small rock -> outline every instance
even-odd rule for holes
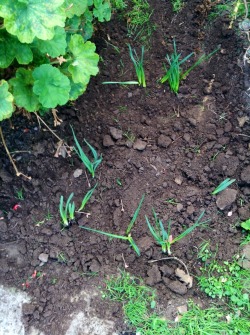
[[[195,212],[195,209],[193,205],[191,205],[187,207],[187,212],[190,216],[191,215]]]
[[[250,219],[250,210],[249,206],[245,206],[238,209],[238,211],[239,215],[241,220],[244,221],[248,219],[249,217]]]
[[[249,165],[243,169],[241,173],[241,180],[244,182],[248,184],[250,184],[250,165]]]
[[[197,123],[196,119],[192,118],[188,118],[189,123],[194,126],[198,125],[197,124]]]
[[[167,286],[170,290],[178,294],[183,295],[187,293],[187,289],[188,290],[186,285],[181,283],[178,281],[171,281]]]
[[[246,122],[249,121],[249,117],[247,116],[242,116],[244,117],[239,117],[237,118],[239,123],[239,126],[242,127],[243,127]]]
[[[77,178],[82,175],[83,171],[82,169],[76,169],[73,174],[74,178]]]
[[[217,198],[216,203],[217,207],[221,210],[223,210],[228,207],[230,207],[235,200],[236,200],[237,190],[232,189],[228,188],[220,193]]]
[[[157,265],[153,265],[152,268],[147,271],[148,278],[146,279],[146,283],[151,286],[153,286],[155,284],[159,283],[161,280],[161,273]]]
[[[171,138],[168,136],[161,134],[163,135],[160,135],[157,141],[158,145],[159,146],[165,148],[169,147],[169,146],[172,142]]]
[[[139,139],[137,139],[133,145],[133,148],[139,151],[142,151],[146,148],[147,144],[146,142]]]
[[[34,313],[36,306],[34,304],[30,303],[24,303],[22,306],[22,310],[23,314],[27,316],[28,315],[32,315]]]
[[[118,139],[122,139],[122,130],[118,129],[114,127],[110,127],[110,133],[113,139],[118,140]]]
[[[38,258],[41,262],[46,263],[48,260],[49,255],[45,253],[41,253],[38,257]]]
[[[245,269],[246,269],[250,270],[250,243],[248,243],[248,244],[244,246],[241,253],[243,257],[241,257],[241,258],[238,263],[239,263],[239,265],[243,267]]]
[[[183,177],[181,176],[177,176],[174,181],[176,181],[174,182],[178,185],[181,185],[183,182]]]
[[[91,262],[91,264],[89,268],[91,271],[91,272],[95,272],[95,273],[99,272],[101,267],[99,262],[95,259]]]
[[[180,203],[178,203],[176,207],[177,209],[177,211],[181,212],[183,210],[184,206]]]
[[[182,315],[183,314],[187,312],[188,310],[188,309],[187,305],[181,305],[183,306],[178,306],[177,309],[178,313]]]
[[[103,140],[103,146],[106,147],[110,147],[115,145],[113,144],[115,144],[110,135],[104,135]]]

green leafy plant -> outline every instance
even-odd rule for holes
[[[182,71],[181,66],[184,62],[185,62],[194,54],[193,52],[186,56],[184,59],[180,60],[181,54],[177,53],[176,43],[174,39],[173,43],[173,47],[174,51],[171,55],[166,54],[166,58],[169,64],[169,68],[168,70],[164,64],[164,66],[166,73],[160,80],[161,84],[162,83],[168,82],[171,90],[175,93],[177,94],[179,89],[180,82],[187,77],[192,70],[203,62],[209,59],[214,53],[218,51],[218,49],[216,49],[208,55],[206,56],[205,54],[200,57],[195,63],[184,72]]]
[[[143,87],[146,87],[146,82],[144,68],[143,61],[144,63],[144,46],[142,46],[141,51],[141,57],[139,58],[136,52],[136,50],[131,48],[130,44],[128,44],[129,50],[129,54],[134,66],[138,80],[139,85]]]
[[[92,196],[92,195],[98,184],[96,184],[92,189],[88,191],[84,197],[80,206],[78,210],[78,212],[82,211],[85,207],[87,203],[90,199]]]
[[[197,258],[204,262],[205,262],[209,259],[213,258],[214,256],[214,255],[210,249],[210,242],[208,241],[203,241],[199,246],[198,251]]]
[[[23,191],[22,187],[21,189],[16,191],[16,198],[20,200],[24,200]]]
[[[245,5],[243,0],[227,0],[222,2],[220,1],[215,2],[212,6],[212,10],[209,14],[208,17],[209,20],[213,20],[220,16],[224,15],[228,15],[230,19],[235,20],[245,15],[246,11]],[[249,3],[247,6],[248,6],[249,9]]]
[[[174,12],[178,12],[183,8],[184,4],[182,0],[171,0],[172,6]]]
[[[209,220],[204,221],[200,222],[205,212],[203,211],[195,223],[175,238],[171,235],[171,220],[170,222],[169,220],[167,232],[165,229],[163,223],[158,217],[154,209],[152,210],[155,223],[155,227],[152,226],[147,216],[145,216],[147,224],[151,233],[153,236],[157,244],[161,245],[162,249],[162,252],[166,253],[167,251],[168,255],[171,255],[171,245],[180,240],[186,236],[190,233],[196,228],[200,226],[204,226]]]
[[[215,195],[221,192],[231,185],[231,184],[235,182],[236,179],[232,179],[228,178],[226,179],[218,185],[212,193],[212,195]]]
[[[123,0],[111,0],[111,4],[112,8],[116,9],[114,10],[122,11],[127,8],[127,2]]]
[[[239,309],[249,311],[250,309],[250,271],[241,268],[238,263],[236,259],[232,262],[224,261],[222,265],[221,265],[215,260],[200,270],[205,274],[197,278],[201,289],[203,291],[208,295],[213,298],[217,298],[221,299],[224,298],[229,305]]]
[[[143,201],[145,196],[143,195],[137,208],[126,230],[125,235],[118,235],[91,228],[82,226],[79,227],[82,228],[86,230],[102,234],[107,236],[111,238],[115,238],[123,240],[128,241],[138,256],[140,256],[140,251],[134,240],[131,235],[131,230],[139,214]]]
[[[71,204],[71,201],[74,195],[74,193],[71,193],[67,200],[67,201],[64,207],[64,198],[61,194],[59,206],[59,210],[62,221],[62,226],[64,227],[68,227],[70,223],[71,220],[74,220],[75,212],[75,205],[73,201]]]
[[[248,231],[250,231],[250,218],[245,221],[241,223],[241,227]]]
[[[9,0],[3,0],[0,4],[0,20],[1,24],[0,37],[1,48],[0,55],[0,65],[2,80],[0,80],[0,121],[11,117],[16,108],[23,108],[29,112],[34,112],[54,108],[58,105],[64,105],[70,100],[74,100],[85,91],[91,76],[95,76],[98,72],[98,63],[99,57],[95,52],[95,44],[89,41],[93,31],[93,24],[95,20],[102,22],[111,18],[111,7],[108,0],[57,0],[51,1],[27,0],[23,1]]]
[[[78,156],[81,160],[90,173],[93,179],[95,176],[95,171],[102,161],[102,155],[99,156],[95,149],[85,140],[84,140],[91,152],[93,157],[93,161],[90,160],[84,152],[81,147],[79,143],[72,127],[71,127],[74,139],[76,146],[74,148]]]

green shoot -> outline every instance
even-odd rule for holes
[[[128,241],[138,256],[140,256],[140,251],[138,247],[132,237],[130,233],[131,230],[137,218],[141,208],[145,195],[143,195],[137,208],[126,230],[126,235],[118,235],[91,228],[82,226],[79,227],[85,229],[87,229],[86,230],[102,234],[107,236],[111,238],[115,238]]]
[[[241,227],[246,230],[250,231],[250,218],[245,221],[241,223]]]
[[[62,195],[60,198],[59,210],[62,221],[63,228],[64,227],[68,227],[69,225],[69,221],[74,219],[74,213],[75,207],[74,203],[75,202],[71,203],[70,202],[74,195],[72,192],[67,200],[65,207],[64,206],[64,198]]]
[[[175,238],[171,235],[171,221],[169,221],[167,231],[166,231],[162,222],[157,216],[157,215],[153,208],[153,214],[155,222],[155,228],[151,225],[149,220],[147,216],[145,216],[147,224],[151,233],[153,236],[157,244],[161,245],[163,253],[168,253],[168,255],[171,255],[171,245],[180,240],[186,236],[193,231],[196,227],[201,226],[208,222],[209,220],[204,221],[200,222],[205,212],[203,211],[195,223]]]
[[[139,82],[137,81],[126,81],[122,82],[114,81],[108,81],[106,82],[102,82],[102,84],[112,84],[127,85],[139,85]]]
[[[236,179],[232,179],[228,178],[226,179],[215,188],[215,190],[210,194],[215,195],[223,191],[224,190],[233,183],[234,183]]]
[[[219,50],[218,48],[216,49],[208,55],[202,55],[189,69],[184,72],[183,73],[180,66],[185,62],[194,54],[193,52],[186,56],[184,59],[180,60],[180,58],[181,54],[178,54],[177,51],[175,40],[173,42],[174,52],[173,52],[170,57],[167,53],[166,58],[169,64],[169,68],[168,70],[164,64],[164,66],[166,73],[160,80],[161,83],[165,83],[167,81],[169,84],[170,88],[173,92],[177,94],[179,89],[179,86],[182,79],[185,79],[192,70],[203,62],[209,59],[213,54]]]
[[[130,44],[128,44],[129,50],[129,54],[134,66],[136,73],[139,85],[145,88],[146,86],[146,82],[144,68],[143,64],[144,60],[144,46],[142,46],[141,51],[141,57],[139,58],[136,52],[136,50],[131,48]]]
[[[78,212],[82,211],[85,207],[85,206],[91,197],[94,191],[98,184],[96,184],[92,189],[87,192],[83,199],[80,207],[77,212]]]
[[[102,161],[102,155],[98,156],[98,154],[94,148],[85,140],[84,140],[91,152],[93,157],[93,162],[92,160],[91,162],[82,149],[76,137],[73,129],[71,125],[71,127],[72,131],[75,143],[76,143],[76,147],[74,147],[75,150],[77,154],[82,161],[83,163],[90,173],[93,179],[95,176],[95,171],[99,165]]]
[[[15,197],[20,200],[24,200],[23,191],[22,187],[21,189],[16,191],[17,196]]]

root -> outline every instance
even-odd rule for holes
[[[159,262],[157,261],[166,260],[175,260],[179,262],[181,264],[182,264],[185,269],[186,272],[189,277],[190,275],[187,267],[183,261],[176,257],[164,257],[166,258],[162,258],[158,260],[154,260],[148,261],[148,263]]]
[[[10,160],[12,164],[16,174],[18,177],[21,176],[22,176],[28,179],[29,180],[33,179],[31,177],[24,174],[18,170],[14,161],[9,151],[4,138],[1,126],[0,127],[0,135],[3,145]]]

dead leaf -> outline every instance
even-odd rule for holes
[[[187,274],[181,269],[177,268],[175,271],[175,275],[179,278],[179,280],[186,284],[188,288],[191,288],[193,284],[193,277],[192,277],[188,274]]]
[[[56,153],[55,152],[54,157],[59,158],[57,157],[62,156],[64,158],[66,158],[67,154],[70,158],[71,156],[71,150],[67,149],[67,147],[65,145],[63,140],[59,140],[61,141],[57,142],[57,146]]]
[[[243,127],[246,122],[249,121],[249,117],[248,116],[244,116],[242,117],[237,117],[239,124],[240,127]]]

